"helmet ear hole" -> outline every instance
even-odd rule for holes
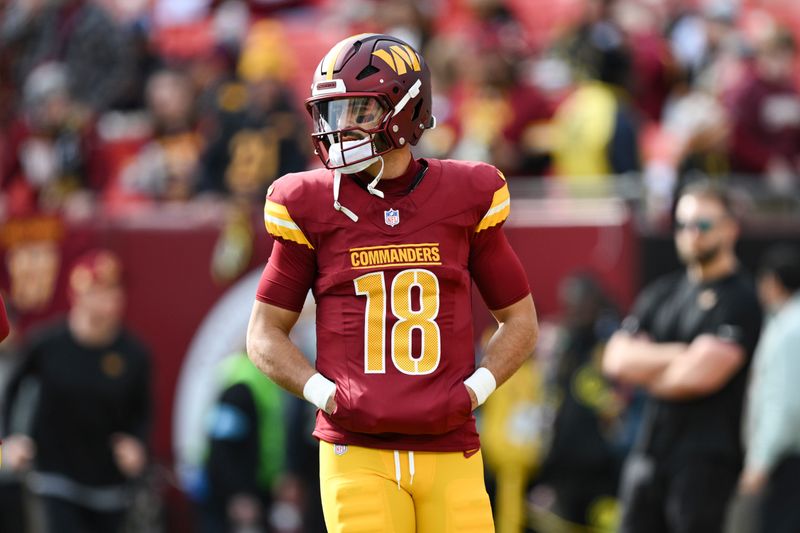
[[[394,86],[392,90],[394,94],[397,94],[399,92],[399,88]]]

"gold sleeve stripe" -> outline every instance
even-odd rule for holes
[[[292,218],[290,216],[286,207],[280,204],[274,202],[268,199],[265,204],[264,213],[273,217],[282,219],[286,221],[293,222]]]
[[[497,173],[500,178],[504,181],[506,181],[506,178],[503,173],[499,170],[497,170]]]
[[[491,206],[479,223],[474,233],[476,233],[494,226],[503,222],[509,216],[510,210],[510,197],[507,185],[505,183],[502,188],[498,189],[494,194]]]
[[[265,205],[264,212],[265,227],[270,235],[301,244],[313,249],[313,247],[297,224],[291,219],[285,206],[276,203],[268,200]]]

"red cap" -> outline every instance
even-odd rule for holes
[[[122,285],[122,264],[118,256],[109,250],[101,249],[91,251],[79,257],[73,264],[69,279],[69,287],[70,297],[82,293],[92,287],[99,285],[108,287]]]

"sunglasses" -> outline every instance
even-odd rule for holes
[[[702,234],[709,232],[717,225],[717,221],[709,219],[700,219],[692,221],[685,221],[675,220],[675,232],[681,232],[687,230],[696,231]]]

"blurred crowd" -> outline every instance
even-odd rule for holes
[[[425,137],[417,155],[490,161],[514,178],[546,177],[577,186],[609,183],[609,176],[630,173],[642,179],[652,197],[667,202],[685,177],[747,175],[782,195],[798,190],[800,102],[796,86],[796,36],[800,15],[790,2],[703,0],[562,0],[542,3],[513,0],[357,1],[343,3],[324,0],[183,0],[13,0],[0,10],[0,181],[3,219],[33,212],[55,212],[81,219],[100,212],[112,214],[153,204],[226,201],[259,204],[269,183],[280,175],[313,165],[303,102],[317,53],[348,34],[367,31],[394,33],[418,47],[432,67],[438,128]]]

